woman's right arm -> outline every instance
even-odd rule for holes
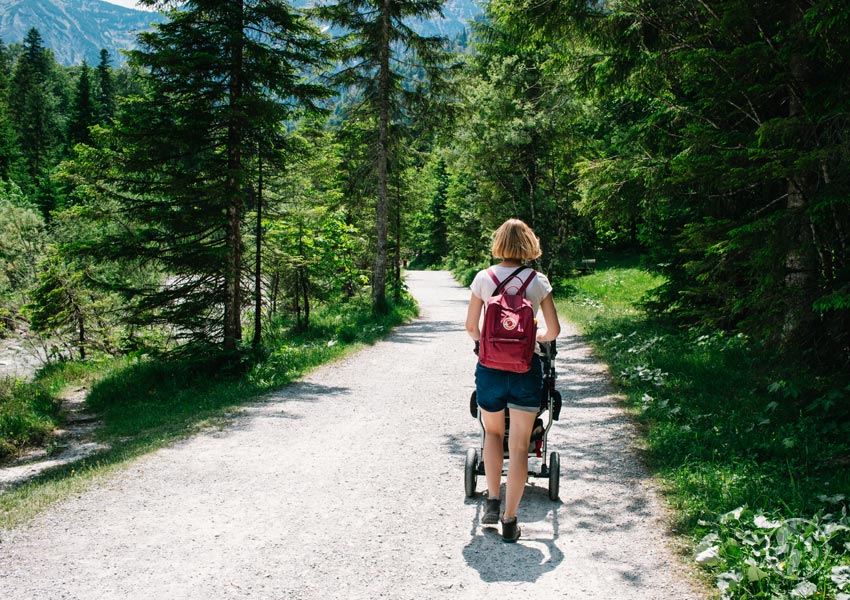
[[[477,342],[480,338],[480,330],[479,325],[483,304],[483,300],[473,293],[471,296],[466,319],[466,329],[471,338]]]

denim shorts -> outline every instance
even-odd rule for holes
[[[525,373],[518,373],[488,368],[478,363],[475,371],[476,397],[478,406],[483,410],[489,412],[498,412],[508,407],[529,412],[536,412],[540,409],[541,396],[543,388],[542,365],[539,357],[535,355],[532,360],[531,370]]]

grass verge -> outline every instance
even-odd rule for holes
[[[70,363],[66,365],[49,365],[43,368],[32,382],[17,378],[0,378],[0,460],[9,458],[26,448],[42,444],[61,421],[60,404],[57,395],[73,381],[78,384],[89,382],[102,368],[102,363],[91,362],[87,363]]]
[[[55,427],[59,420],[59,404],[44,386],[38,383],[32,383],[14,378],[2,378],[0,382],[0,459],[13,455],[23,447],[41,444]]]
[[[662,281],[636,267],[611,267],[565,282],[557,292],[559,312],[580,328],[609,367],[643,434],[648,467],[664,482],[679,532],[693,541],[695,560],[714,576],[718,594],[725,598],[827,598],[850,600],[850,518],[847,513],[850,484],[850,393],[845,376],[818,377],[793,364],[778,362],[769,350],[742,336],[716,331],[674,328],[670,322],[649,318],[639,307],[639,299]]]
[[[52,366],[38,375],[37,381],[44,380],[46,389],[58,390],[62,384],[77,384],[82,380],[95,381],[87,399],[88,409],[101,417],[103,423],[97,438],[110,449],[70,465],[50,470],[14,489],[0,495],[0,530],[8,529],[25,521],[56,501],[82,491],[135,458],[177,440],[207,428],[221,426],[240,405],[292,381],[314,368],[374,342],[388,334],[392,327],[412,319],[418,310],[413,299],[408,296],[399,303],[391,303],[388,314],[374,315],[367,298],[359,298],[343,304],[318,306],[311,316],[311,328],[305,332],[296,332],[287,320],[274,322],[265,332],[263,352],[241,372],[223,371],[215,360],[116,359],[98,364],[65,363]]]

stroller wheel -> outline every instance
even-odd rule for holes
[[[549,475],[549,499],[556,502],[559,498],[560,460],[559,452],[553,452],[550,454]]]
[[[465,495],[469,498],[473,497],[475,493],[477,481],[478,451],[474,448],[469,448],[466,453],[465,468]]]

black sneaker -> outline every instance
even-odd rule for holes
[[[502,531],[503,541],[511,543],[516,542],[519,538],[521,534],[521,529],[518,525],[516,517],[509,519],[502,519]]]
[[[500,510],[500,498],[496,498],[494,499],[487,499],[485,513],[481,519],[481,523],[486,525],[491,524],[496,524],[499,522]]]

